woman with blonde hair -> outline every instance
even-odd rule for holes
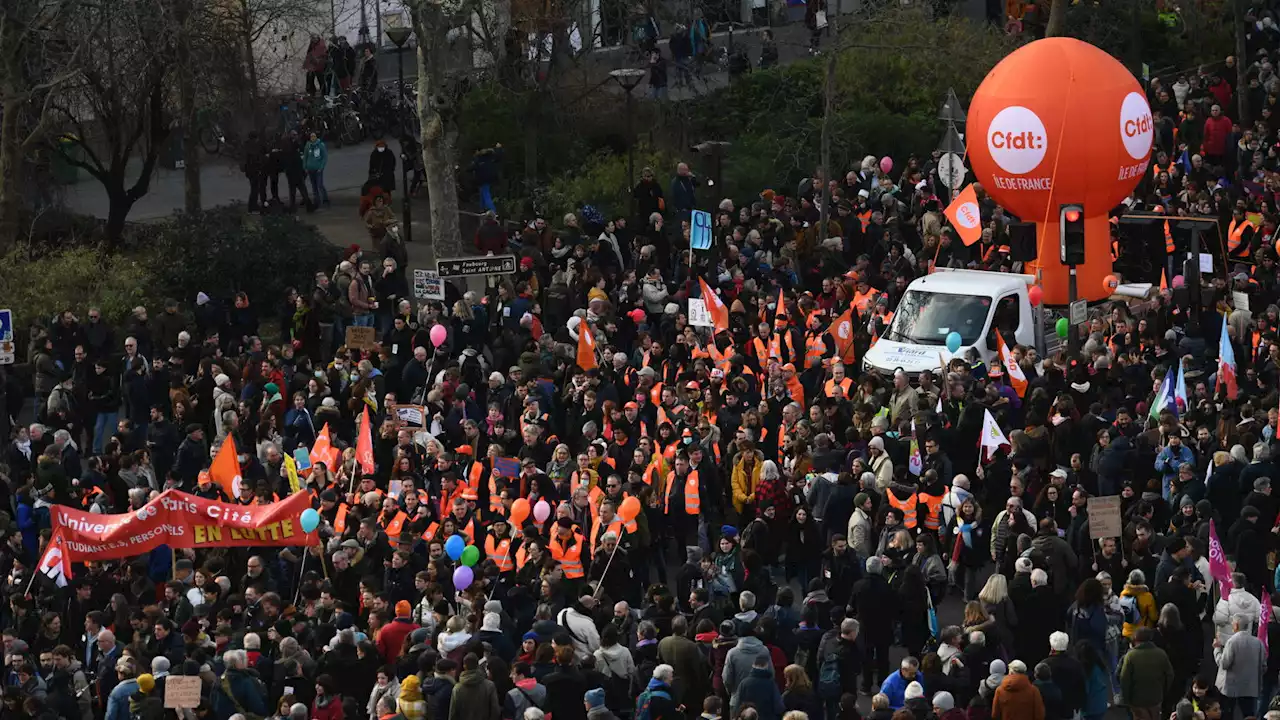
[[[988,580],[978,595],[978,601],[989,618],[987,626],[974,628],[985,632],[988,638],[994,638],[1008,653],[1013,649],[1014,631],[1018,624],[1017,614],[1012,601],[1009,596],[1007,579],[1003,574],[995,573]]]
[[[790,664],[783,670],[784,690],[782,696],[784,706],[789,715],[792,711],[805,713],[811,719],[822,717],[823,705],[816,695],[814,688],[803,666],[796,664]]]

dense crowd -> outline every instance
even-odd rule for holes
[[[1118,706],[1140,720],[1266,716],[1277,678],[1264,641],[1275,637],[1277,409],[1280,405],[1280,279],[1275,263],[1277,141],[1269,122],[1280,86],[1268,53],[1280,37],[1260,20],[1246,58],[1149,85],[1157,132],[1154,163],[1128,207],[1220,218],[1228,278],[1205,275],[1200,306],[1168,290],[1138,311],[1119,301],[1080,335],[1080,351],[1043,357],[1032,347],[1011,348],[1027,387],[1016,389],[1001,361],[968,356],[914,377],[864,370],[859,361],[888,327],[909,282],[939,266],[1014,271],[1009,216],[981,191],[983,239],[966,247],[946,223],[936,156],[886,164],[872,155],[852,169],[747,200],[720,199],[683,163],[667,184],[645,168],[628,212],[608,219],[589,206],[553,225],[538,217],[510,237],[492,215],[479,228],[477,247],[519,256],[518,270],[475,293],[446,284],[446,301],[414,300],[391,212],[329,272],[282,298],[193,296],[112,325],[97,308],[66,312],[31,330],[35,421],[16,428],[0,459],[0,558],[8,601],[0,612],[6,663],[0,720],[200,718],[563,720],[854,720],[1098,719]],[[290,459],[307,457],[326,425],[340,460],[314,463],[300,480],[322,519],[318,546],[155,551],[127,560],[77,564],[66,588],[33,569],[49,540],[53,504],[110,514],[140,507],[167,488],[248,505],[287,497]],[[229,499],[208,468],[228,438],[239,448],[240,496]],[[1119,496],[1123,533],[1091,539],[1089,498]],[[167,678],[201,677],[199,708],[165,709]],[[712,250],[689,251],[689,211],[715,207]],[[690,326],[689,299],[723,310],[722,327]],[[1160,382],[1174,366],[1186,377],[1186,400],[1164,403]],[[355,457],[362,414],[372,418],[373,472]],[[1210,547],[1220,541],[1231,569],[1229,594],[1210,568]],[[979,433],[990,414],[1009,441],[988,454]],[[1238,384],[1220,383],[1219,343],[1233,348]],[[346,347],[349,327],[374,327],[376,348]],[[1236,117],[1235,92],[1249,93],[1255,122]],[[1236,88],[1234,62],[1249,62],[1250,87]]]

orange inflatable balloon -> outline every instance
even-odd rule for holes
[[[530,504],[526,498],[517,498],[512,504],[510,515],[510,522],[517,528],[521,527],[530,514],[531,510]]]
[[[1086,217],[1105,214],[1127,196],[1148,168],[1154,132],[1151,112],[1139,83],[1119,61],[1096,47],[1072,38],[1056,37],[1035,41],[1013,52],[994,67],[976,91],[968,115],[968,150],[977,179],[998,202],[1024,220],[1040,222],[1057,216],[1060,204],[1083,203]]]
[[[640,502],[636,497],[632,496],[623,500],[618,509],[618,516],[626,523],[633,521],[639,514],[641,510]]]
[[[1058,220],[1061,204],[1083,205],[1087,262],[1077,266],[1081,299],[1094,300],[1107,296],[1101,279],[1111,271],[1110,240],[1106,214],[1128,196],[1149,166],[1154,130],[1151,112],[1140,85],[1122,64],[1100,49],[1072,38],[1054,37],[1033,42],[1013,52],[994,67],[974,94],[967,118],[967,148],[977,180],[998,203],[1024,220],[1037,222],[1039,259],[1027,271],[1038,274],[1045,304],[1058,305],[1067,303],[1068,270],[1059,260]]]
[[[1107,275],[1103,280],[1103,286],[1108,295],[1113,294],[1119,284],[1118,279],[1115,275]]]

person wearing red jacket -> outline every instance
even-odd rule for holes
[[[1215,104],[1211,107],[1210,116],[1205,121],[1203,147],[1205,159],[1210,165],[1221,165],[1223,161],[1227,148],[1228,139],[1232,130],[1232,123],[1230,119],[1223,115],[1221,105]]]
[[[395,619],[380,629],[377,637],[376,646],[379,653],[386,662],[390,663],[399,658],[406,637],[421,626],[412,621],[412,607],[407,601],[401,600],[395,604]]]

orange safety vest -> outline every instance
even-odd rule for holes
[[[904,527],[909,530],[915,529],[917,522],[917,497],[916,493],[912,493],[906,500],[899,500],[893,490],[887,491],[887,500],[891,506],[902,511],[904,515]]]
[[[922,492],[917,494],[917,499],[919,503],[924,504],[927,508],[927,513],[924,518],[923,523],[923,527],[928,530],[935,531],[939,530],[941,526],[941,512],[944,496],[931,496]]]
[[[760,337],[755,337],[752,342],[754,349],[754,353],[761,368],[766,369],[768,365],[770,357],[770,352],[769,347]]]
[[[599,473],[590,469],[586,471],[587,477],[587,485],[589,492],[598,486]],[[570,490],[571,496],[582,484],[580,477],[581,471],[574,471],[570,477]]]
[[[1234,254],[1241,250],[1236,257],[1246,259],[1251,257],[1251,244],[1243,244],[1243,235],[1246,229],[1257,229],[1250,221],[1246,219],[1238,223],[1233,219],[1229,226],[1229,231],[1228,252]]]
[[[548,546],[552,556],[561,566],[566,579],[580,579],[585,575],[581,558],[584,540],[580,534],[575,533],[573,537],[575,543],[569,547],[563,547],[558,536],[552,539]]]
[[[1169,222],[1167,219],[1164,223],[1164,233],[1166,248],[1166,253],[1169,255],[1175,254],[1176,250],[1175,243],[1170,230]]]
[[[823,338],[825,333],[820,331],[818,333],[806,333],[806,344],[805,367],[810,368],[820,366],[827,351],[827,347]]]
[[[787,391],[792,400],[802,407],[805,407],[804,394],[804,389],[802,384],[796,375],[792,375],[786,382]]]
[[[593,525],[591,533],[591,540],[590,547],[593,555],[599,543],[599,538],[602,533],[600,531],[603,523],[597,520]],[[613,532],[620,543],[623,536],[623,525],[620,518],[616,518],[607,528],[607,532]]]
[[[475,522],[473,517],[467,521],[465,525],[460,524],[456,517],[450,515],[453,519],[458,528],[457,532],[462,535],[468,544],[474,544],[475,540]]]
[[[500,572],[508,572],[515,569],[515,564],[510,552],[511,539],[504,539],[495,545],[493,535],[487,535],[485,542],[485,553],[487,558],[493,560],[497,566]]]
[[[865,314],[869,305],[875,301],[878,295],[878,291],[873,287],[869,287],[867,293],[858,293],[855,291],[852,304],[858,310],[859,314]]]
[[[422,534],[422,539],[428,542],[434,539],[439,529],[439,522],[432,522]]]
[[[870,210],[857,214],[857,217],[861,223],[862,232],[865,232],[869,226],[872,214]]]
[[[334,529],[336,534],[341,535],[345,532],[346,527],[346,523],[349,507],[346,503],[342,503],[338,507],[334,522]]]
[[[824,393],[826,397],[833,397],[835,388],[839,387],[843,390],[843,395],[846,400],[851,400],[850,394],[854,385],[852,379],[846,376],[840,383],[836,383],[834,378],[827,381],[824,386]]]
[[[388,540],[388,543],[394,546],[402,531],[405,522],[408,521],[408,517],[403,511],[397,511],[388,524],[383,528]]]
[[[649,396],[651,403],[655,406],[661,406],[661,392],[664,385],[660,382],[655,382],[651,388]]]
[[[687,515],[700,515],[699,481],[697,470],[691,470],[684,482],[684,510]],[[675,483],[675,474],[674,470],[667,474],[667,488],[664,512],[669,513],[671,496]]]
[[[527,556],[526,549],[523,544],[522,544],[515,554],[516,569],[522,569],[527,561]]]
[[[796,357],[796,354],[791,332],[787,329],[783,329],[773,335],[770,341],[769,353],[771,357],[777,357],[781,362],[784,358],[782,351],[784,343],[788,352],[786,358],[792,360]]]

